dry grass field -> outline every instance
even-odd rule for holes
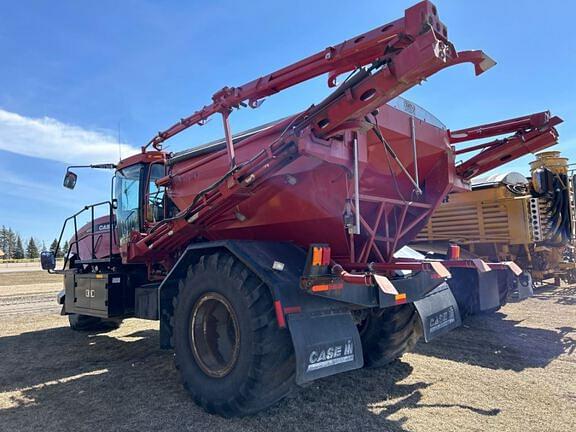
[[[274,407],[253,417],[228,420],[206,414],[192,403],[179,383],[170,352],[158,350],[158,323],[127,319],[118,330],[105,334],[84,334],[70,331],[54,300],[61,278],[38,272],[0,274],[0,431],[136,431],[294,431],[485,431],[576,431],[576,287],[548,287],[539,289],[534,297],[524,302],[509,304],[496,314],[475,317],[458,330],[431,344],[420,344],[416,350],[388,367],[377,370],[360,370],[315,382]]]

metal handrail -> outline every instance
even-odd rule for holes
[[[96,259],[95,249],[96,245],[95,240],[95,213],[94,209],[101,206],[108,205],[109,213],[109,220],[110,226],[108,234],[109,234],[109,256],[111,260],[112,253],[113,235],[114,218],[113,209],[114,207],[112,201],[103,201],[94,204],[88,205],[74,214],[65,219],[54,254],[57,255],[60,250],[60,246],[64,233],[69,222],[73,220],[74,232],[74,240],[69,245],[68,250],[65,251],[64,260],[62,270],[64,270],[69,261],[69,257],[73,247],[75,245],[77,256],[80,256],[79,247],[79,242],[91,235],[91,258]],[[78,225],[77,218],[87,210],[90,210],[91,216],[91,232],[84,235],[80,238],[78,236]]]

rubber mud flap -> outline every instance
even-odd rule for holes
[[[350,313],[341,313],[316,315],[304,314],[291,314],[287,316],[296,356],[296,382],[301,385],[314,380],[335,374],[363,367],[363,357],[361,341],[358,331]]]
[[[516,279],[515,284],[513,284],[513,289],[510,291],[514,291],[514,287],[517,292],[517,300],[523,300],[528,298],[533,295],[533,282],[530,273],[525,272],[518,276],[510,276]]]
[[[501,305],[500,298],[500,293],[498,275],[497,271],[488,271],[490,272],[480,273],[478,275],[479,311],[486,311],[497,308]]]
[[[453,330],[461,325],[461,318],[457,303],[447,283],[442,283],[431,291],[423,298],[413,303],[420,317],[425,341],[428,342],[441,335]]]

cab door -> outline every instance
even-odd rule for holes
[[[166,204],[165,187],[156,185],[156,180],[165,176],[165,164],[160,162],[150,164],[148,171],[143,203],[144,205],[143,213],[144,223],[145,226],[151,226],[163,220],[166,216],[167,207]]]
[[[135,164],[116,171],[115,197],[117,202],[116,207],[116,217],[119,245],[122,246],[128,243],[131,232],[136,231],[141,232],[143,227],[142,224],[141,209],[140,205],[143,194],[143,179],[146,172],[144,164]]]

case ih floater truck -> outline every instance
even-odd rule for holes
[[[481,310],[499,306],[499,274],[520,271],[514,264],[452,259],[439,262],[394,255],[414,237],[450,190],[469,190],[469,179],[527,153],[555,144],[558,118],[543,114],[467,129],[454,135],[408,101],[393,99],[442,69],[463,63],[473,63],[477,76],[495,64],[483,51],[458,52],[448,40],[446,27],[439,19],[435,6],[425,0],[406,10],[404,17],[324,50],[305,59],[239,87],[226,87],[213,95],[211,103],[157,135],[140,152],[117,163],[112,201],[85,207],[91,222],[77,230],[78,213],[67,220],[75,229],[63,272],[65,288],[59,299],[74,329],[93,329],[104,323],[130,317],[160,320],[160,347],[173,349],[183,383],[198,404],[210,412],[228,416],[251,414],[281,400],[295,385],[356,368],[386,364],[410,348],[422,334],[427,341],[459,325],[459,309],[445,280],[471,274],[464,287],[478,295]],[[234,108],[257,107],[265,97],[325,73],[334,92],[324,100],[288,118],[233,136],[228,118]],[[214,115],[222,116],[225,139],[175,154],[162,151],[163,142],[193,125],[201,125]],[[509,137],[483,144],[483,151],[456,165],[454,143],[503,134]],[[53,254],[43,254],[43,267],[55,271]],[[76,175],[69,170],[64,181],[69,188],[76,184]],[[110,213],[98,219],[93,215],[101,205]],[[336,88],[336,77],[346,72],[349,77]]]

